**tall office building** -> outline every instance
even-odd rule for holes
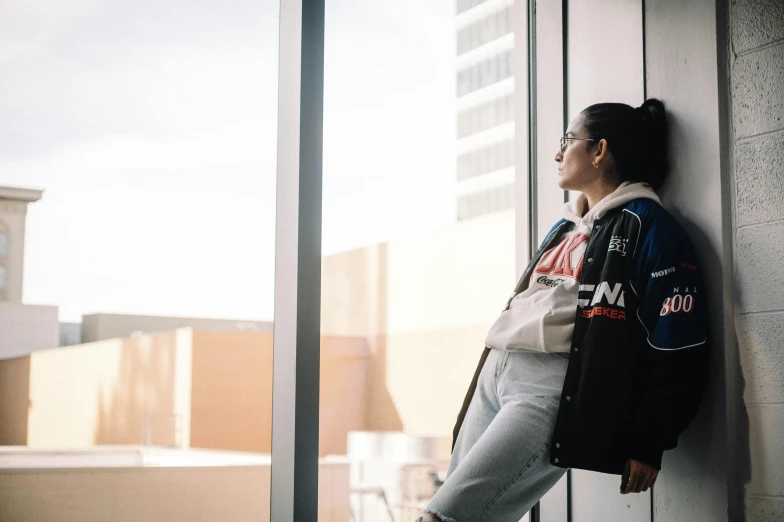
[[[515,135],[513,54],[514,48],[514,0],[457,0],[456,28],[457,32],[457,214],[458,220],[514,207],[514,139]]]

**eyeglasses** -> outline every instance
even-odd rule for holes
[[[560,151],[562,152],[564,151],[567,144],[570,140],[594,141],[597,141],[594,139],[586,138],[582,138],[572,137],[562,136],[560,139]]]

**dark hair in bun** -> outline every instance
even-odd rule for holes
[[[584,127],[590,137],[596,140],[605,139],[615,161],[615,169],[610,174],[619,181],[645,182],[655,189],[660,187],[668,171],[667,154],[667,123],[664,105],[659,99],[648,99],[641,106],[636,108],[620,103],[602,103],[589,106],[582,113],[585,117]]]

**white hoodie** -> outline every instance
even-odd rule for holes
[[[594,222],[612,209],[624,205],[633,199],[646,198],[659,202],[659,198],[648,184],[623,182],[615,191],[603,198],[586,214],[587,200],[583,194],[563,206],[564,218],[577,224],[573,230],[563,234],[556,246],[544,253],[532,275],[528,288],[515,296],[490,329],[485,340],[486,347],[514,351],[569,352],[574,325],[583,257]]]

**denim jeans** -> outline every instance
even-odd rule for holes
[[[425,511],[436,515],[446,522],[518,522],[563,475],[567,470],[549,464],[550,445],[568,361],[568,353],[510,352],[492,349],[480,373],[477,385],[455,445],[445,481],[431,500]]]

